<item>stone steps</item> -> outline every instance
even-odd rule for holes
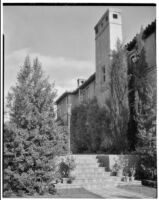
[[[75,168],[74,173],[79,175],[79,174],[83,175],[81,174],[87,174],[100,173],[104,173],[105,171],[105,169],[101,168],[96,168],[98,169],[95,168],[89,169],[83,168],[85,169],[76,169]]]
[[[128,184],[124,182],[121,182],[121,178],[116,176],[111,176],[111,173],[107,171],[106,172],[104,167],[100,167],[97,158],[96,160],[96,155],[74,155],[70,157],[72,157],[75,159],[76,167],[71,173],[72,176],[75,177],[71,184],[65,182],[56,184],[56,188],[59,189],[81,188],[84,188],[93,191],[97,190],[102,189],[105,191],[109,188],[113,186],[113,187],[117,187],[119,185]],[[141,184],[140,180],[139,182],[134,182],[134,184],[138,184],[141,185]]]
[[[103,188],[114,185],[114,186],[118,184],[120,182],[120,178],[118,177],[110,176],[110,172],[105,171],[105,169],[104,167],[100,167],[97,158],[96,160],[96,155],[74,155],[70,156],[73,157],[75,161],[76,165],[76,167],[73,171],[71,176],[75,177],[75,181],[74,179],[71,184],[65,183],[58,183],[56,186],[57,189],[67,188],[66,189],[72,188],[76,188],[87,187],[88,189],[99,188]]]
[[[94,167],[98,168],[99,167],[99,163],[95,162],[96,163],[76,163],[76,167],[79,168],[85,168],[87,164],[87,169],[89,167],[90,168]]]
[[[77,178],[75,179],[82,178],[89,178],[87,179],[92,178],[97,178],[101,177],[106,178],[110,177],[110,174],[105,173],[103,172],[99,172],[101,173],[97,173],[85,174],[79,173],[81,174],[76,173],[75,177]]]
[[[86,188],[90,189],[103,188],[103,189],[106,188],[110,187],[115,186],[115,187],[119,185],[119,181],[113,181],[109,182],[103,182],[97,183],[99,182],[93,183],[92,182],[86,183],[76,183],[68,184],[64,183],[66,184],[61,184],[61,183],[56,185],[56,188],[59,189],[63,189],[67,188],[65,189],[76,188]]]
[[[101,180],[93,179],[82,179],[84,180],[80,179],[82,180],[75,180],[74,179],[73,184],[81,185],[84,184],[88,185],[89,183],[90,185],[95,184],[102,185],[110,183],[113,184],[115,182],[119,182],[120,180],[119,179],[109,180],[99,179]]]

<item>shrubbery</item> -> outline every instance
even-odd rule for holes
[[[90,101],[91,102],[81,104],[73,109],[72,111],[71,122],[71,151],[74,153],[112,153],[116,152],[120,153],[121,151],[121,146],[120,144],[118,146],[114,141],[114,137],[112,135],[111,126],[110,128],[111,120],[110,116],[105,107],[101,108],[98,104],[96,99],[94,99]],[[125,148],[124,144],[123,147]],[[117,137],[116,140],[117,142]]]
[[[142,180],[142,185],[152,187],[157,188],[157,179],[156,181],[148,180]]]
[[[109,155],[99,155],[96,157],[99,163],[99,164],[100,167],[104,167],[106,171],[109,171],[110,170],[109,165],[110,165],[109,160]]]
[[[60,178],[71,178],[70,172],[75,169],[76,165],[74,159],[72,158],[67,157],[66,160],[62,160],[59,165],[59,168]]]

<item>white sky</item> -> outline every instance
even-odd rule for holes
[[[94,27],[100,18],[108,8],[107,6],[53,6],[3,6],[3,31],[5,35],[5,82],[4,87],[6,96],[10,87],[15,85],[17,72],[18,72],[20,67],[23,63],[26,55],[30,55],[31,59],[37,56],[41,62],[46,75],[50,77],[50,82],[55,82],[55,86],[58,90],[58,96],[62,94],[65,90],[72,90],[76,88],[77,84],[76,82],[77,78],[88,78],[91,74],[95,72],[95,42]],[[126,43],[133,39],[136,33],[140,31],[141,24],[144,27],[151,23],[156,17],[156,7],[138,6],[140,7],[132,6],[114,6],[122,9],[123,33],[124,43]]]

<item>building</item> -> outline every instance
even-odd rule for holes
[[[87,80],[82,80],[78,79],[77,82],[78,82],[77,89],[71,92],[66,92],[59,97],[56,101],[57,109],[57,118],[62,119],[65,124],[68,124],[69,114],[69,110],[78,105],[82,102],[91,100],[95,97],[97,98],[99,105],[103,106],[106,100],[109,96],[109,83],[110,79],[109,74],[109,67],[111,63],[111,54],[112,50],[115,50],[118,38],[122,43],[122,21],[121,10],[114,8],[109,8],[104,14],[98,22],[94,28],[95,32],[95,45],[96,65],[96,69],[95,73],[90,76]],[[144,47],[146,54],[146,60],[149,66],[150,72],[150,76],[156,88],[156,21],[153,22],[145,28],[145,30],[141,29],[140,33],[136,35],[132,41],[125,46],[127,50],[128,54],[128,58],[130,62],[134,62],[135,58],[139,55],[142,48]]]

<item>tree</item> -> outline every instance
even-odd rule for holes
[[[110,95],[109,99],[106,100],[106,104],[108,116],[110,116],[110,132],[112,143],[114,147],[114,152],[122,153],[123,152],[127,149],[127,125],[129,117],[128,100],[128,86],[127,67],[127,63],[126,54],[125,50],[120,43],[118,40],[117,45],[117,49],[112,52],[112,58],[110,68]]]
[[[82,103],[78,106],[73,108],[71,118],[71,145],[73,153],[110,153],[113,145],[109,134],[110,133],[109,129],[110,119],[107,115],[106,110],[103,106],[103,108],[99,107],[99,106],[96,99],[93,99],[88,102]]]
[[[86,123],[87,113],[87,109],[86,104],[81,104],[72,109],[71,120],[71,151],[74,153],[81,153],[86,152],[88,151],[87,138],[86,139],[87,131]]]
[[[67,150],[67,132],[63,128],[56,125],[54,119],[54,99],[56,95],[56,92],[53,85],[49,83],[47,78],[45,78],[40,64],[37,58],[34,61],[32,67],[29,57],[26,57],[24,64],[19,73],[18,73],[16,86],[12,88],[8,95],[8,105],[10,117],[10,123],[5,125],[4,136],[4,161],[4,192],[9,189],[17,193],[22,192],[30,194],[37,192],[42,194],[55,177],[55,169],[54,156],[62,151]]]
[[[135,86],[134,90],[136,91],[135,106],[136,112],[137,134],[138,140],[136,146],[136,151],[141,157],[141,163],[140,163],[143,169],[145,175],[146,172],[147,173],[146,178],[153,179],[155,171],[157,170],[157,166],[156,145],[156,91],[154,87],[153,89],[152,82],[149,78],[150,74],[148,63],[147,65],[146,61],[144,48],[140,53],[140,58],[136,63],[134,72],[135,82]]]

